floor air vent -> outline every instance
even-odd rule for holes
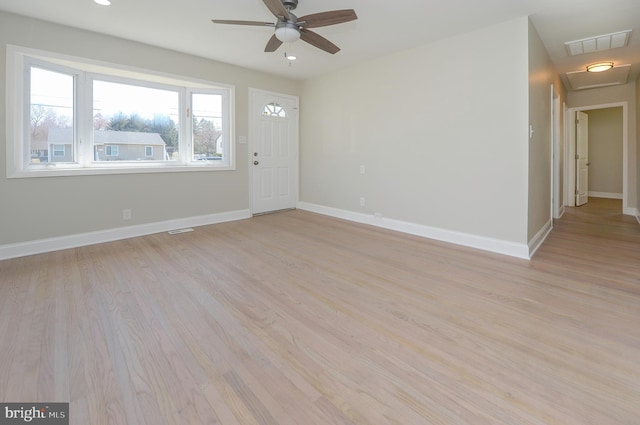
[[[168,231],[167,233],[171,235],[179,234],[184,233],[192,232],[195,230],[192,228],[182,228],[184,229],[179,229]]]

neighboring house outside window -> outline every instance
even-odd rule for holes
[[[53,156],[56,157],[64,157],[65,155],[65,145],[55,144],[57,145],[53,145]]]
[[[125,131],[99,130],[94,132],[94,162],[109,161],[159,161],[166,160],[167,156],[165,143],[158,133],[145,133]],[[56,146],[62,141],[70,140],[72,136],[72,129],[68,128],[53,128],[49,130],[48,139],[49,146]],[[68,148],[72,147],[69,143]]]
[[[118,156],[119,154],[119,146],[113,145],[106,145],[105,148],[105,155],[108,157]]]
[[[40,162],[69,163],[74,161],[72,139],[73,129],[68,128],[61,134],[56,133],[57,129],[49,129],[47,139],[40,142],[38,146],[46,147],[46,149],[40,151],[39,155],[34,155],[32,151],[31,161],[36,163]]]

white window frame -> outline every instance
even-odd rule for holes
[[[145,157],[153,157],[154,153],[154,147],[152,146],[145,146]]]
[[[11,45],[7,45],[6,100],[7,178],[85,175],[236,170],[236,150],[234,141],[235,118],[234,113],[235,87],[231,85],[124,66]],[[169,88],[180,92],[179,161],[93,161],[93,109],[92,90],[94,78],[150,87]],[[30,120],[30,102],[27,95],[30,87],[28,68],[33,65],[58,72],[64,72],[75,76],[74,133],[74,142],[73,146],[75,163],[30,163],[30,147],[27,138]],[[193,159],[192,133],[190,111],[190,101],[192,93],[208,93],[223,94],[223,131],[224,161],[198,161]]]

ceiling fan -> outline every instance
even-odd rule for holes
[[[299,18],[291,12],[298,6],[298,0],[262,0],[277,19],[276,23],[268,22],[233,20],[223,20],[213,19],[212,23],[223,24],[258,26],[275,27],[275,32],[266,45],[265,52],[275,52],[284,42],[291,43],[300,39],[322,50],[332,54],[337,53],[341,49],[325,38],[308,29],[343,23],[356,20],[357,16],[353,9],[337,10],[306,15]]]

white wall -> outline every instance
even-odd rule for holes
[[[534,134],[529,138],[528,199],[528,241],[535,244],[541,241],[534,238],[544,237],[552,226],[552,213],[551,209],[552,197],[552,151],[553,145],[552,134],[552,99],[551,86],[559,99],[558,102],[561,106],[566,97],[566,91],[533,24],[529,23],[529,122]],[[563,125],[558,130],[559,152],[563,152]],[[563,113],[560,107],[557,113],[561,124],[563,121]],[[561,181],[563,170],[560,168],[560,175],[556,176],[556,181]]]
[[[304,82],[301,107],[301,173],[300,198],[303,202],[371,216],[378,213],[384,217],[425,226],[521,244],[527,244],[528,96],[528,19],[523,17],[511,21],[358,65]],[[366,205],[361,207],[358,200],[365,197]],[[361,164],[365,166],[365,175],[359,172]]]
[[[247,144],[237,145],[237,170],[212,172],[46,178],[6,179],[6,122],[5,101],[6,45],[11,44],[183,76],[236,85],[236,136],[248,135],[248,88],[252,87],[295,95],[300,91],[298,82],[196,57],[120,39],[0,12],[0,99],[0,195],[0,246],[10,244],[117,228],[125,225],[136,225],[248,209],[248,164]],[[133,209],[133,220],[122,222],[122,208]]]

